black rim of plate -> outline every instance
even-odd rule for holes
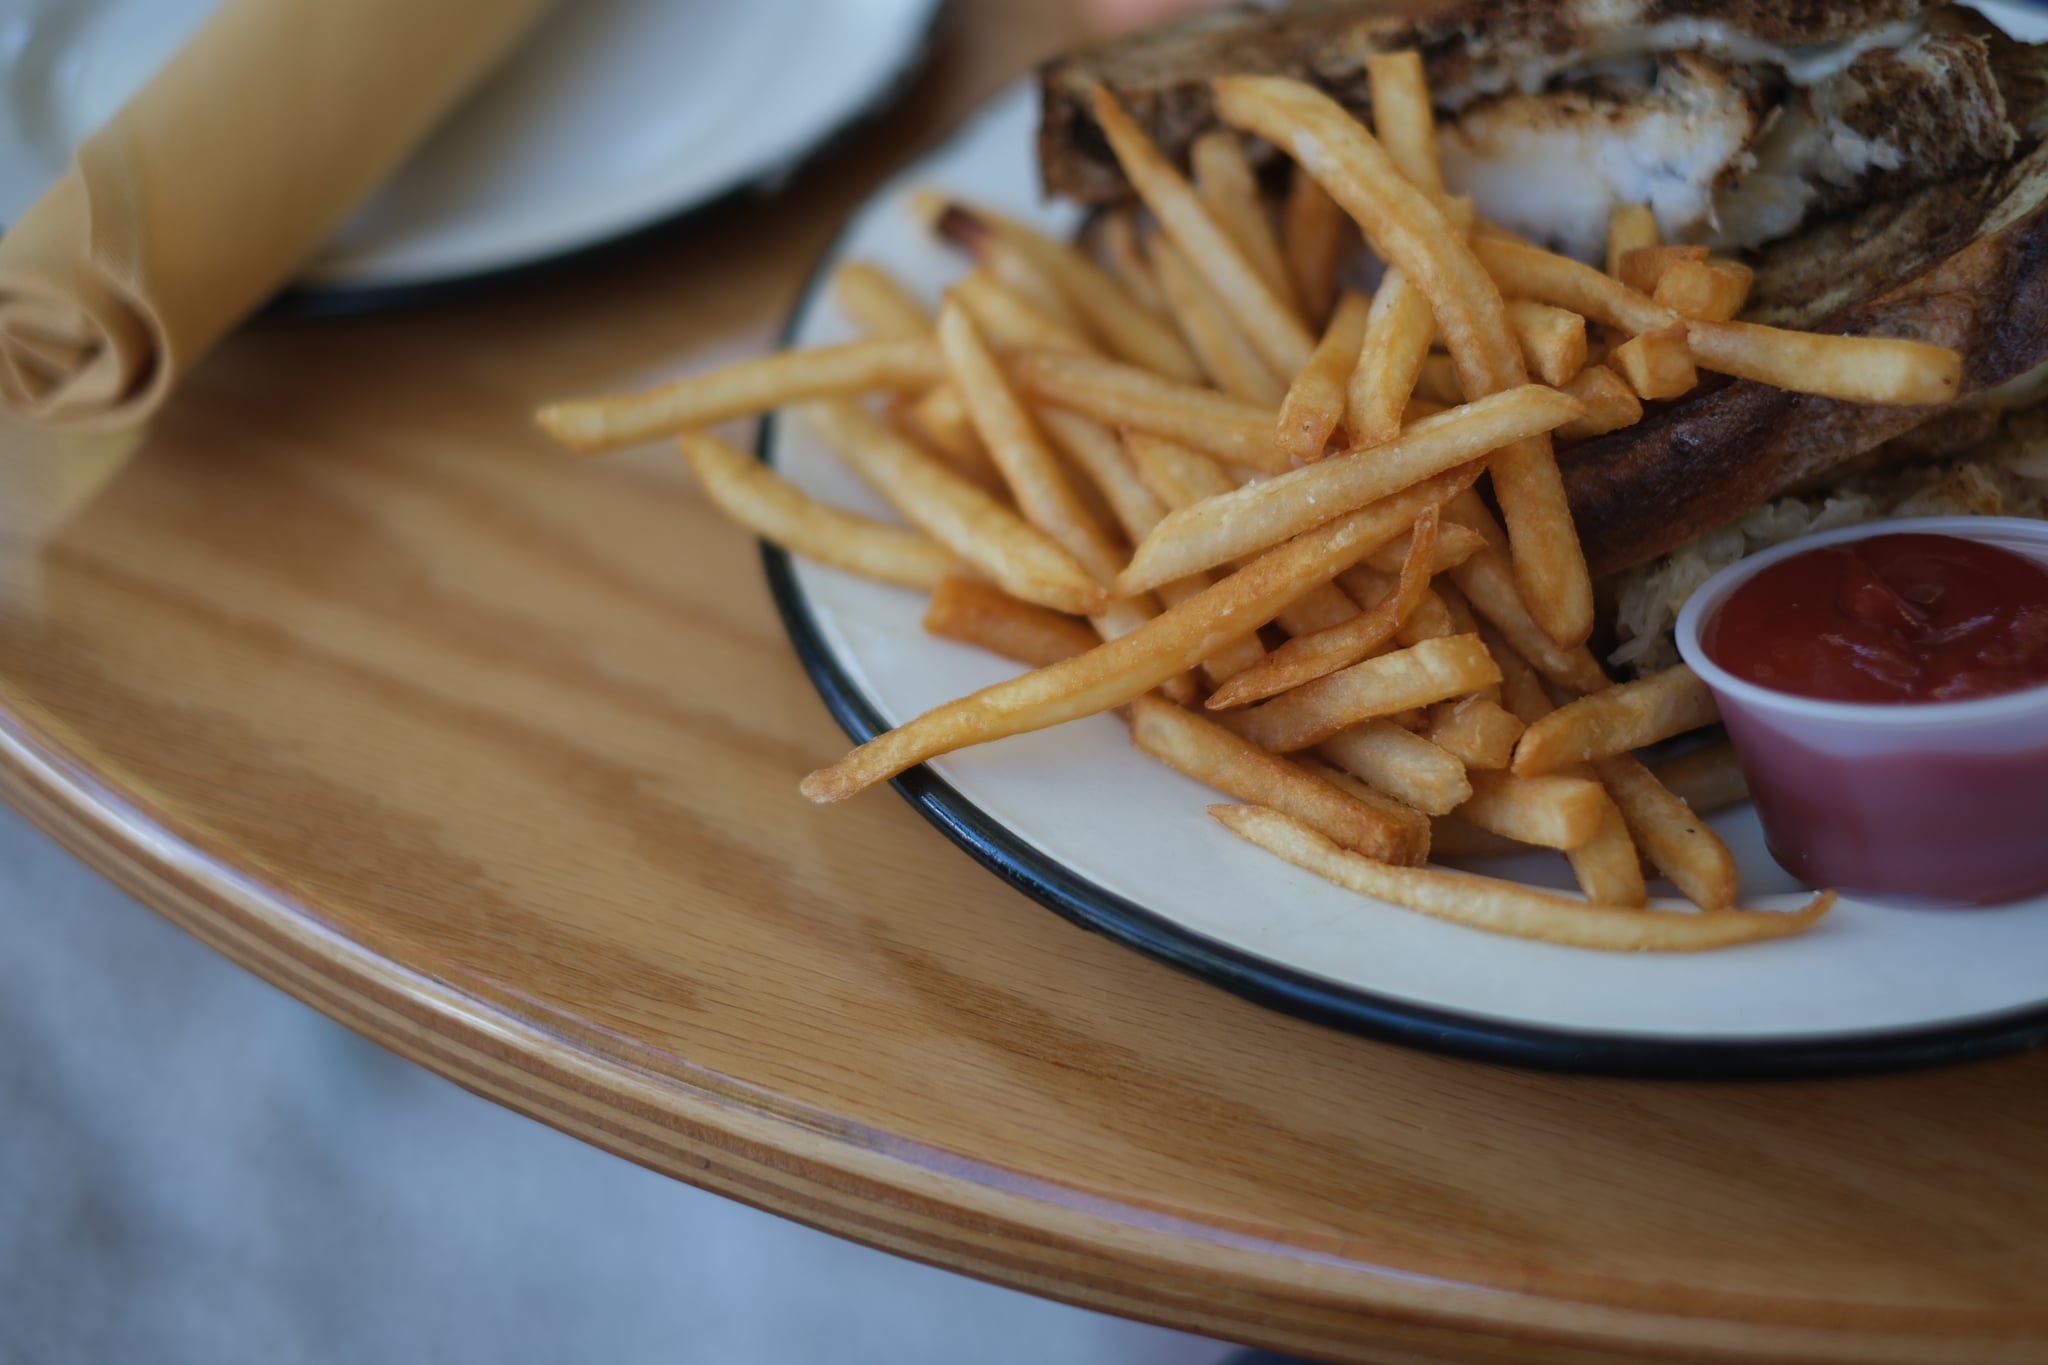
[[[1667,1080],[1755,1080],[1843,1076],[1957,1064],[2048,1044],[2048,1008],[2030,1008],[1961,1023],[1885,1032],[1751,1040],[1697,1040],[1575,1032],[1440,1010],[1320,978],[1209,938],[1083,878],[1019,838],[923,764],[890,784],[928,821],[1006,883],[1076,924],[1266,1007],[1381,1041],[1482,1062],[1566,1073]],[[849,676],[826,641],[787,554],[765,541],[761,547],[766,580],[797,656],[837,724],[858,744],[890,728],[873,703]],[[788,347],[832,268],[844,253],[846,230],[842,229],[809,276],[778,341]],[[772,467],[777,425],[773,413],[761,420],[755,455]],[[958,128],[936,145],[942,149],[958,135]]]
[[[263,308],[263,318],[282,321],[338,319],[469,299],[511,284],[550,278],[698,223],[730,207],[774,191],[844,145],[895,106],[913,79],[923,70],[931,57],[936,26],[945,0],[927,0],[913,41],[906,45],[896,66],[835,122],[821,128],[786,157],[766,163],[702,197],[677,205],[673,210],[529,257],[458,274],[386,283],[340,284],[329,287],[288,285]]]

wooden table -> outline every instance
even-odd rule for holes
[[[318,1009],[492,1099],[673,1176],[868,1244],[1086,1306],[1318,1356],[1375,1361],[1861,1360],[1980,1363],[2048,1359],[2048,1054],[1913,1076],[1801,1085],[1658,1085],[1525,1075],[1376,1045],[1268,1013],[1071,927],[1002,886],[887,792],[824,811],[799,798],[795,779],[845,745],[789,652],[749,544],[707,512],[661,451],[583,466],[544,446],[524,416],[539,398],[620,383],[650,365],[763,347],[840,218],[883,173],[1069,32],[1060,14],[991,2],[955,5],[909,104],[783,194],[569,272],[450,306],[361,322],[256,326],[201,368],[139,452],[51,461],[16,447],[0,464],[0,795],[176,923]]]

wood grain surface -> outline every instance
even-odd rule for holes
[[[141,449],[47,455],[10,436],[0,509],[0,795],[190,932],[324,1012],[484,1095],[685,1181],[885,1249],[1087,1306],[1321,1357],[1384,1362],[1794,1361],[2016,1362],[2048,1358],[2048,1054],[1916,1075],[1821,1084],[1685,1086],[1526,1075],[1384,1047],[1268,1013],[1069,926],[982,871],[888,792],[820,810],[797,795],[796,778],[845,748],[782,637],[751,545],[712,514],[660,450],[581,465],[545,446],[526,421],[535,401],[764,347],[840,218],[879,177],[1070,32],[1056,9],[956,3],[907,105],[780,194],[574,270],[438,309],[343,323],[257,325],[200,368]]]

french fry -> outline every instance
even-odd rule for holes
[[[1445,815],[1470,799],[1473,792],[1463,764],[1426,739],[1386,719],[1377,719],[1344,730],[1316,747],[1318,755],[1382,793],[1428,815]]]
[[[1170,325],[1146,307],[1112,275],[1074,248],[1015,220],[981,208],[950,203],[938,217],[940,233],[967,244],[979,233],[998,233],[1029,255],[1046,275],[1058,282],[1065,298],[1084,315],[1093,333],[1119,358],[1180,382],[1192,384],[1202,380],[1201,368]]]
[[[1618,907],[1643,908],[1648,899],[1641,857],[1622,814],[1609,795],[1595,783],[1604,807],[1601,822],[1593,837],[1581,845],[1564,851],[1580,886],[1589,901]],[[1591,769],[1573,770],[1573,776],[1582,771],[1590,778]]]
[[[1276,375],[1294,375],[1307,363],[1315,342],[1294,311],[1291,299],[1284,299],[1261,274],[1230,235],[1217,224],[1188,183],[1131,118],[1106,85],[1095,88],[1093,113],[1129,180],[1168,236],[1199,270]]]
[[[997,233],[984,238],[977,254],[982,267],[992,279],[1024,301],[1036,312],[1078,337],[1087,337],[1090,330],[1078,308],[1053,277],[1041,269],[1036,259],[1010,239]]]
[[[1329,523],[1274,550],[1195,597],[1165,611],[1139,629],[1081,656],[944,704],[856,748],[838,762],[805,778],[801,790],[818,803],[844,800],[923,761],[945,753],[1113,709],[1197,665],[1223,643],[1258,628],[1310,588],[1327,582],[1392,537],[1369,511]]]
[[[1471,247],[1505,293],[1566,308],[1599,323],[1637,335],[1682,325],[1698,367],[1796,392],[1873,405],[1934,405],[1952,402],[1961,388],[1961,356],[1951,349],[1910,340],[1803,333],[1738,322],[1689,321],[1615,279],[1570,259],[1526,244],[1475,238]]]
[[[1718,722],[1719,717],[1711,691],[1689,668],[1679,665],[1644,680],[1615,686],[1580,698],[1529,726],[1517,749],[1512,770],[1522,776],[1537,775],[1639,749]]]
[[[1402,414],[1400,424],[1403,429],[1448,410],[1452,405],[1439,404],[1422,398],[1410,398]]]
[[[1468,627],[1452,617],[1447,597],[1433,588],[1423,593],[1416,608],[1402,624],[1396,635],[1397,642],[1404,646],[1411,646],[1423,640],[1473,632],[1476,626]]]
[[[1440,517],[1427,570],[1430,576],[1442,574],[1461,564],[1485,547],[1487,541],[1475,531],[1461,524]],[[1375,552],[1357,569],[1347,572],[1347,587],[1349,575],[1368,569],[1387,576],[1399,575],[1408,564],[1413,539],[1390,544]],[[1373,585],[1369,600],[1375,601],[1393,586],[1391,581]]]
[[[799,402],[876,391],[921,392],[945,381],[943,359],[930,339],[861,341],[813,350],[791,351],[742,362],[636,393],[557,403],[542,408],[535,417],[544,430],[571,450],[585,454],[601,453]]]
[[[1118,580],[1120,591],[1138,591],[1254,553],[1332,517],[1342,515],[1449,470],[1468,465],[1505,442],[1561,426],[1577,415],[1579,405],[1555,389],[1525,385],[1420,422],[1381,448],[1333,458],[1211,498],[1169,515],[1143,542]]]
[[[1112,430],[1090,419],[1059,409],[1045,408],[1037,413],[1039,424],[1072,465],[1078,467],[1099,490],[1125,536],[1134,543],[1150,533],[1165,516],[1167,508],[1145,483],[1124,445]]]
[[[1368,56],[1366,62],[1374,130],[1392,162],[1412,185],[1434,199],[1444,199],[1446,192],[1438,157],[1436,128],[1430,94],[1420,52],[1411,50]]]
[[[1257,667],[1239,674],[1209,697],[1208,709],[1223,710],[1245,705],[1289,691],[1366,659],[1390,642],[1429,587],[1437,534],[1438,509],[1432,505],[1418,518],[1398,584],[1372,607],[1342,623],[1315,634],[1296,637],[1266,657]]]
[[[848,261],[836,269],[832,281],[832,296],[840,311],[870,339],[911,341],[930,337],[933,318],[905,285],[881,267],[865,261]]]
[[[1618,278],[1628,288],[1646,296],[1653,297],[1666,271],[1679,262],[1704,263],[1710,255],[1708,248],[1694,245],[1657,245],[1632,250],[1623,256]]]
[[[1504,770],[1511,762],[1514,748],[1526,726],[1498,703],[1478,695],[1438,704],[1431,708],[1429,728],[1423,733],[1429,740],[1461,760],[1471,770]]]
[[[1389,801],[1371,805],[1292,762],[1267,753],[1205,718],[1154,697],[1139,697],[1131,706],[1132,740],[1140,750],[1180,772],[1230,796],[1282,811],[1339,845],[1385,862],[1410,865],[1425,861],[1428,851],[1428,820]]]
[[[1261,550],[1322,521],[1377,501],[1436,475],[1480,459],[1505,443],[1559,426],[1579,414],[1577,402],[1551,389],[1529,384],[1431,418],[1402,433],[1397,440],[1371,451],[1325,460],[1171,513],[1137,550],[1118,582],[1121,591],[1138,591]]]
[[[1270,408],[1277,405],[1286,390],[1204,280],[1171,241],[1159,237],[1151,243],[1151,261],[1171,313],[1210,379],[1230,396]]]
[[[1128,209],[1120,209],[1101,215],[1095,229],[1097,246],[1110,273],[1148,311],[1161,318],[1169,317],[1165,297],[1145,255],[1134,216]]]
[[[1301,315],[1310,327],[1322,326],[1331,313],[1338,287],[1338,270],[1349,220],[1312,175],[1296,166],[1291,174],[1288,193],[1282,208],[1282,235]]]
[[[1427,296],[1467,396],[1480,397],[1525,383],[1527,376],[1499,288],[1466,244],[1466,236],[1424,192],[1407,182],[1379,144],[1328,95],[1288,78],[1232,76],[1211,83],[1221,121],[1264,137],[1310,169],[1362,228],[1381,258],[1410,277]],[[1593,590],[1548,436],[1519,440],[1493,453],[1489,467],[1512,543],[1511,565],[1530,611],[1555,642],[1568,647],[1584,643],[1593,627]]]
[[[951,302],[941,309],[937,335],[953,385],[959,389],[977,431],[1001,471],[1025,517],[1067,551],[1097,581],[1111,581],[1124,557],[1074,492],[1060,464],[965,311]]]
[[[1197,136],[1190,147],[1189,160],[1196,192],[1212,219],[1225,231],[1279,298],[1292,304],[1294,286],[1241,139],[1229,130],[1213,129]]]
[[[1506,640],[1548,680],[1574,693],[1590,692],[1611,685],[1603,669],[1584,645],[1568,649],[1558,647],[1529,614],[1502,549],[1506,538],[1478,496],[1466,493],[1446,504],[1446,517],[1482,534],[1490,545],[1451,571],[1451,580],[1476,612],[1494,625]]]
[[[1141,596],[1115,598],[1100,612],[1090,618],[1089,623],[1102,642],[1112,642],[1138,631],[1159,615],[1158,604],[1150,593]],[[1192,675],[1182,671],[1158,684],[1160,693],[1177,704],[1194,705],[1199,696],[1199,690]]]
[[[1223,685],[1239,674],[1258,666],[1267,654],[1256,632],[1244,634],[1223,642],[1200,661],[1199,670],[1212,688]],[[1170,608],[1197,596],[1214,584],[1214,579],[1203,573],[1162,585],[1157,594],[1161,602]],[[1195,705],[1194,700],[1184,704]]]
[[[1667,267],[1653,294],[1654,301],[1687,319],[1711,321],[1727,321],[1736,318],[1745,306],[1756,274],[1749,266],[1729,260],[1710,259],[1705,261],[1678,261]]]
[[[1481,623],[1478,629],[1502,673],[1501,704],[1526,727],[1548,715],[1556,709],[1537,670],[1502,638],[1491,623]]]
[[[1412,831],[1413,844],[1420,850],[1408,865],[1421,865],[1429,860],[1432,825],[1430,818],[1399,800],[1392,798],[1340,768],[1326,762],[1314,755],[1298,754],[1287,760],[1387,818]]]
[[[1043,667],[1087,652],[1099,642],[1097,632],[1077,620],[1016,599],[988,583],[953,575],[940,581],[933,591],[922,625],[929,634],[978,647],[1030,667]]]
[[[1609,355],[1607,365],[1619,372],[1638,396],[1645,400],[1668,400],[1683,396],[1698,385],[1698,375],[1688,341],[1685,326],[1681,323],[1659,331],[1643,333],[1616,347]]]
[[[1076,615],[1096,614],[1106,607],[1109,594],[1061,546],[929,453],[893,433],[853,403],[839,399],[806,407],[804,416],[823,441],[868,484],[914,524],[1017,598]]]
[[[1489,878],[1431,868],[1406,868],[1380,863],[1336,846],[1317,832],[1276,811],[1256,806],[1215,806],[1209,812],[1240,837],[1346,889],[1468,927],[1561,945],[1630,952],[1704,951],[1789,937],[1810,930],[1834,906],[1834,893],[1821,893],[1798,912],[1725,910],[1711,912],[1653,913],[1591,904]]]
[[[1421,378],[1435,326],[1428,299],[1398,268],[1389,268],[1384,274],[1369,314],[1367,333],[1348,385],[1345,423],[1347,438],[1353,450],[1369,449],[1393,440],[1410,420],[1410,400]]]
[[[1559,428],[1555,435],[1568,443],[1582,441],[1635,425],[1644,416],[1641,401],[1626,380],[1605,364],[1590,365],[1564,387],[1563,391],[1578,400],[1586,409],[1585,415]]]
[[[1633,250],[1656,246],[1660,241],[1660,229],[1654,212],[1648,205],[1628,204],[1615,207],[1610,216],[1607,251],[1607,274],[1621,279],[1624,258]]]
[[[1239,485],[1213,457],[1166,439],[1132,429],[1124,432],[1124,445],[1140,478],[1168,510],[1176,510],[1234,490]]]
[[[1586,367],[1588,356],[1588,340],[1585,319],[1574,313],[1526,300],[1508,300],[1508,315],[1529,370],[1547,384],[1563,388]]]
[[[1703,910],[1722,910],[1734,905],[1739,892],[1739,875],[1735,861],[1725,844],[1685,802],[1660,783],[1654,774],[1632,755],[1622,754],[1595,761],[1593,765],[1621,813],[1636,846],[1666,878]]]
[[[1499,680],[1499,671],[1476,635],[1425,641],[1407,649],[1375,657],[1319,679],[1247,711],[1232,713],[1228,723],[1239,733],[1270,753],[1289,753],[1316,746],[1356,724],[1469,693]]]
[[[928,536],[819,503],[740,450],[710,435],[689,431],[679,438],[680,451],[714,505],[745,529],[796,554],[866,578],[910,587],[931,588],[959,568],[959,560]]]
[[[1525,778],[1501,771],[1467,769],[1474,796],[1456,811],[1459,816],[1475,826],[1522,844],[1565,851],[1583,846],[1594,839],[1613,805],[1598,782],[1590,777],[1552,775],[1539,778]]]
[[[1707,816],[1750,800],[1746,779],[1732,743],[1723,740],[1657,764],[1652,771],[1661,783],[1699,815]]]
[[[1436,817],[1432,822],[1432,857],[1438,861],[1449,860],[1463,861],[1513,856],[1528,853],[1531,848],[1473,825],[1453,813]]]
[[[1345,291],[1331,321],[1309,364],[1296,376],[1281,402],[1276,444],[1298,463],[1308,464],[1323,458],[1332,435],[1346,414],[1347,386],[1357,365],[1366,336],[1372,303],[1361,295]]]
[[[1094,347],[1070,327],[1039,310],[1032,302],[979,266],[962,277],[947,290],[946,299],[959,305],[971,318],[990,346],[999,352],[1050,351],[1083,354],[1094,354]]]
[[[1023,356],[1015,367],[1019,387],[1035,400],[1074,411],[1104,423],[1158,436],[1245,468],[1267,473],[1285,472],[1292,464],[1274,444],[1276,411],[1208,390],[1181,384],[1132,367],[1097,358],[1041,352]]]

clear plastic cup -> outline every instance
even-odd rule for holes
[[[1692,597],[1677,623],[1677,644],[1684,659],[1711,688],[1745,769],[1771,852],[1783,868],[1810,885],[1832,887],[1866,900],[1929,907],[1970,907],[2000,904],[2048,892],[2048,686],[1967,702],[1875,704],[1815,700],[1767,688],[1734,676],[1709,657],[1701,646],[1702,630],[1735,589],[1774,563],[1825,546],[1902,532],[1944,535],[1993,545],[2048,565],[2048,522],[2011,518],[1943,517],[1880,522],[1806,537],[1744,560],[1712,578]]]

